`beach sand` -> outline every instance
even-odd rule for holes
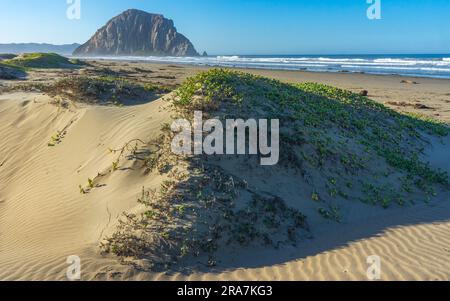
[[[80,194],[79,185],[85,185],[89,178],[109,170],[113,159],[108,152],[108,148],[119,148],[131,139],[150,139],[158,136],[162,124],[170,121],[166,102],[161,99],[140,105],[120,107],[73,105],[66,109],[53,105],[51,97],[38,92],[4,92],[0,94],[0,222],[0,280],[66,280],[67,258],[72,255],[80,256],[82,267],[82,280],[367,280],[368,256],[377,255],[381,260],[381,280],[450,280],[450,196],[444,195],[429,203],[420,203],[403,208],[382,209],[356,202],[350,202],[344,206],[345,219],[339,224],[312,216],[310,223],[314,225],[311,238],[301,242],[295,247],[286,247],[278,250],[261,248],[238,249],[218,255],[219,263],[214,269],[199,269],[190,273],[172,271],[168,273],[143,272],[121,264],[115,257],[100,255],[98,246],[101,240],[113,231],[121,213],[135,210],[137,198],[143,186],[156,189],[163,179],[157,176],[144,176],[140,170],[127,169],[99,178],[102,188],[85,195]],[[290,82],[319,82],[359,92],[367,89],[369,97],[396,110],[423,114],[450,123],[450,80],[347,74],[313,73],[288,71],[244,70],[249,72]],[[96,61],[89,70],[52,70],[31,72],[29,82],[46,82],[75,73],[84,73],[107,68],[127,78],[174,87],[188,77],[209,68],[179,65],[108,62]],[[434,166],[440,167],[450,172],[450,138],[434,142],[426,151],[426,155]],[[62,130],[68,132],[56,147],[47,147],[51,136]],[[284,194],[294,198],[299,195],[293,184]],[[22,83],[0,81],[3,87]],[[278,180],[289,182],[288,176]]]

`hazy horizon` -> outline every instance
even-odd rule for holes
[[[443,56],[450,55],[450,50],[447,52],[427,52],[405,53],[386,53],[382,52],[376,53],[353,53],[349,52],[335,53],[288,53],[284,54],[276,53],[262,53],[258,54],[246,53],[208,53],[209,56],[266,56],[274,57],[277,56],[283,57],[302,56],[359,56],[378,56],[382,55],[389,56],[405,56],[412,55],[410,56],[418,55]],[[44,42],[13,42],[11,43],[0,43],[0,45],[16,45],[27,44],[48,45],[57,46],[82,45],[82,43],[76,43],[78,42],[71,43],[59,44],[55,44]]]

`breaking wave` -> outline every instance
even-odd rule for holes
[[[166,63],[173,63],[212,66],[246,68],[268,69],[281,70],[297,70],[323,72],[352,72],[378,74],[395,74],[409,76],[436,77],[441,78],[450,78],[450,57],[433,55],[428,56],[424,55],[412,56],[345,56],[246,56],[231,55],[227,56],[187,57],[159,57],[155,56],[141,57],[128,56],[114,57],[103,57],[103,59],[108,59],[134,61],[144,61]]]

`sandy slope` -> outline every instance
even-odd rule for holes
[[[132,171],[119,171],[113,175],[99,181],[107,181],[107,186],[100,188],[85,196],[79,193],[79,184],[86,185],[87,179],[109,170],[114,157],[107,152],[108,148],[118,148],[132,138],[149,138],[156,135],[167,114],[158,113],[162,102],[158,101],[148,105],[126,108],[93,107],[64,110],[47,103],[51,100],[39,94],[14,94],[0,96],[0,117],[2,121],[0,127],[0,156],[2,163],[0,178],[0,215],[1,225],[0,262],[0,279],[40,279],[47,278],[46,264],[65,263],[66,257],[73,254],[81,256],[86,250],[95,248],[106,227],[121,213],[136,205],[136,197],[143,185],[150,186],[154,178],[142,177]],[[68,125],[67,135],[61,144],[54,147],[47,146],[51,136]],[[50,279],[56,275],[48,274]]]
[[[219,267],[214,271],[199,271],[192,274],[155,274],[141,273],[120,264],[115,259],[99,256],[97,247],[101,238],[114,229],[114,224],[121,212],[136,209],[136,199],[142,187],[156,187],[162,180],[155,176],[143,176],[139,170],[125,169],[99,179],[98,184],[106,186],[94,189],[90,194],[80,195],[78,185],[86,185],[87,179],[110,170],[113,157],[106,150],[120,147],[129,140],[137,138],[148,140],[158,135],[161,124],[169,120],[167,111],[160,109],[166,105],[162,100],[143,105],[123,108],[82,106],[63,109],[48,103],[52,100],[44,95],[33,93],[0,94],[0,280],[64,280],[67,266],[66,258],[71,255],[81,256],[84,279],[216,280],[366,280],[366,256],[379,255],[382,260],[382,280],[450,280],[450,204],[448,195],[431,204],[419,204],[413,207],[384,210],[351,201],[345,209],[347,217],[343,224],[339,225],[312,217],[314,238],[305,241],[297,246],[278,250],[242,250],[221,255]],[[450,149],[450,141],[437,143],[427,151],[434,159],[434,164],[450,170],[449,161],[446,155]],[[51,136],[61,129],[67,129],[67,134],[60,145],[47,147]],[[283,192],[295,195],[296,190]]]

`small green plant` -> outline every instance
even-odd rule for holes
[[[185,243],[184,243],[181,248],[180,251],[182,257],[186,256],[188,255],[190,250],[189,246]]]
[[[318,193],[317,192],[313,192],[312,197],[311,197],[313,201],[318,202],[320,201],[320,197]]]
[[[64,138],[65,132],[58,132],[52,136],[50,142],[48,144],[49,147],[53,147],[61,143],[63,138]]]
[[[319,214],[326,219],[329,219],[335,221],[339,223],[341,222],[341,216],[339,207],[335,206],[330,206],[330,208],[329,209],[321,208],[318,209]]]
[[[382,207],[385,209],[389,208],[390,204],[391,204],[391,200],[387,197],[384,197],[382,200]]]
[[[157,212],[152,210],[149,210],[144,213],[145,217],[147,217],[149,219],[154,219],[158,216]]]
[[[121,160],[128,156],[131,156],[131,159],[136,159],[138,155],[138,151],[140,146],[143,146],[148,144],[139,139],[133,139],[126,143],[123,147],[119,149],[114,149],[110,148],[109,147],[108,152],[112,154],[118,154],[118,155],[112,163],[112,170],[113,172],[118,170],[119,169],[119,165]]]
[[[185,214],[186,210],[186,206],[184,205],[179,205],[175,207],[176,210],[179,215],[182,216]]]
[[[88,181],[88,186],[91,190],[92,189],[95,187],[94,180],[93,180],[89,178]]]
[[[339,191],[335,188],[331,188],[330,187],[329,192],[330,197],[335,198],[339,195]]]

